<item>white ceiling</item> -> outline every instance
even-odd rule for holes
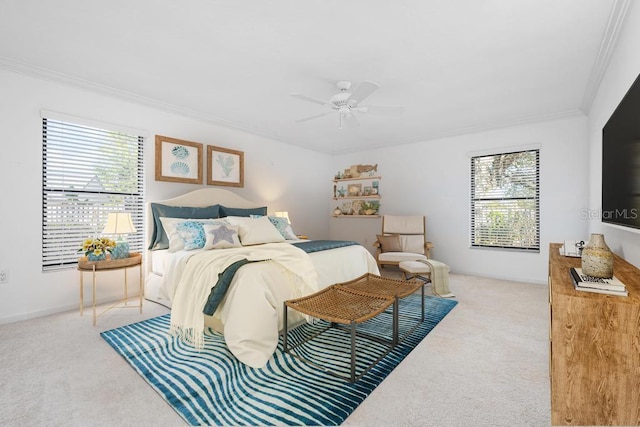
[[[204,0],[55,0],[0,0],[0,68],[46,77],[135,100],[326,153],[339,153],[433,139],[443,136],[571,115],[588,111],[630,0]],[[382,86],[361,104],[403,106],[405,113],[396,117],[357,112],[360,127],[338,129],[338,112],[298,124],[296,120],[325,112],[327,107],[291,97],[292,91],[327,100],[337,92],[336,80],[352,80],[354,87],[367,79]]]

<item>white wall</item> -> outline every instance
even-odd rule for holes
[[[223,127],[82,89],[0,70],[0,128],[2,132],[0,162],[0,269],[9,271],[9,283],[0,284],[0,323],[71,309],[77,309],[79,298],[79,273],[74,270],[42,273],[41,263],[42,169],[42,138],[40,108],[142,130],[145,134],[145,172],[147,201],[169,198],[201,187],[197,185],[154,181],[154,138],[156,134],[245,151],[245,188],[231,190],[248,199],[264,202],[271,211],[288,210],[296,232],[316,238],[328,238],[329,231],[325,198],[311,196],[327,192],[327,171],[331,169],[330,157],[236,130]],[[112,299],[121,293],[122,272],[100,274],[100,301]],[[131,286],[138,287],[137,270],[130,270]],[[87,286],[84,299],[89,302],[90,291]]]
[[[602,129],[640,72],[640,5],[636,2],[631,2],[629,13],[621,30],[617,44],[612,55],[611,60],[603,79],[589,114],[589,137],[590,159],[588,175],[590,179],[589,209],[597,213],[601,210],[602,148]],[[616,253],[637,267],[640,267],[640,230],[625,229],[604,224],[596,217],[589,221],[589,231],[593,233],[603,233],[608,246]],[[640,122],[640,113],[637,120]]]
[[[576,173],[578,167],[588,163],[587,136],[587,119],[583,115],[569,118],[435,140],[392,148],[379,149],[339,156],[333,158],[333,168],[336,172],[355,164],[379,164],[381,204],[381,214],[423,214],[427,216],[427,238],[436,245],[431,258],[447,263],[455,273],[468,274],[546,284],[549,242],[561,242],[565,239],[583,239],[587,232],[587,222],[581,216],[581,211],[585,208],[588,191],[588,178]],[[541,253],[525,253],[504,250],[474,249],[469,248],[470,220],[470,155],[506,151],[530,147],[540,147]],[[361,242],[373,250],[372,243],[381,229],[381,219],[336,218],[331,220],[331,239],[344,237]]]

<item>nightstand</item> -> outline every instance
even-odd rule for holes
[[[113,308],[139,308],[141,314],[142,312],[144,292],[143,291],[144,277],[142,265],[142,255],[139,253],[132,253],[128,258],[120,259],[110,259],[103,261],[88,261],[86,257],[80,258],[78,262],[78,269],[80,273],[80,315],[83,315],[84,309],[84,272],[92,272],[92,297],[93,325],[96,325],[97,318],[101,316]],[[124,272],[124,299],[118,300],[100,313],[97,313],[96,306],[96,277],[98,272],[121,270]],[[139,294],[139,300],[137,305],[129,305],[127,271],[127,269],[138,267],[140,271]]]

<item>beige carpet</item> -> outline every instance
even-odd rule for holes
[[[354,412],[344,423],[349,426],[550,426],[548,363],[548,313],[547,286],[486,279],[451,274],[450,287],[459,303],[452,311]],[[166,313],[168,309],[146,301],[143,316],[133,309],[111,311],[92,326],[90,314],[80,317],[76,311],[0,326],[0,425],[47,425],[74,426],[155,425],[180,426],[184,422],[99,335],[101,331]],[[386,268],[384,274],[396,278],[397,271]]]

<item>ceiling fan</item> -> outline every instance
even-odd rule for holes
[[[362,82],[355,90],[351,91],[352,82],[345,80],[336,81],[336,85],[340,92],[334,95],[327,101],[297,93],[291,93],[290,95],[296,98],[329,107],[329,110],[323,113],[297,120],[297,122],[303,122],[322,117],[337,112],[339,117],[339,129],[343,129],[343,123],[350,127],[355,127],[360,126],[355,113],[365,113],[395,115],[400,114],[404,111],[403,107],[369,105],[361,105],[359,103],[381,87],[377,83],[369,81]]]

